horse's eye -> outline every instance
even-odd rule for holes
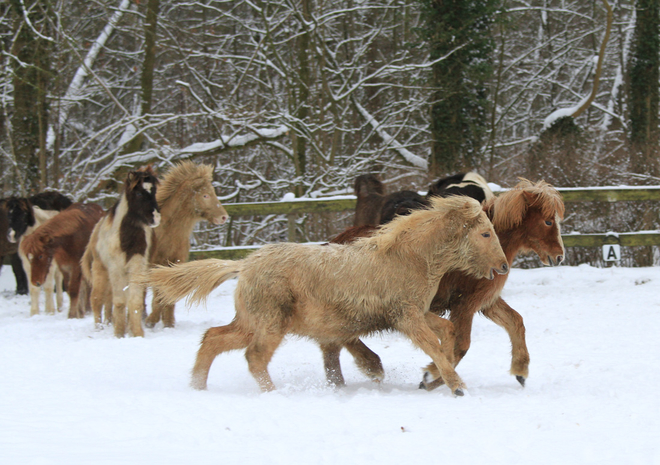
[[[553,224],[553,222],[551,221],[545,221],[545,224],[548,226],[552,226]]]
[[[491,236],[492,235],[488,232],[484,233],[482,233],[482,236],[485,238],[490,238]]]
[[[39,255],[38,258],[39,260],[43,259],[43,255]]]
[[[203,198],[204,197],[206,199],[208,199],[210,196],[208,194],[204,194]]]

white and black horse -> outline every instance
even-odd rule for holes
[[[116,338],[125,336],[128,327],[129,334],[133,336],[143,336],[142,317],[144,310],[144,286],[133,282],[133,277],[146,271],[155,240],[154,228],[160,223],[160,214],[156,198],[158,179],[150,166],[139,170],[129,172],[119,199],[96,225],[82,260],[83,274],[92,284],[91,302],[96,325],[101,325],[101,310],[105,304],[107,316],[109,306],[113,306],[112,321]]]

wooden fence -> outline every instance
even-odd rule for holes
[[[338,212],[354,210],[356,201],[354,196],[331,199],[303,199],[291,201],[223,204],[230,216],[277,215],[283,214],[288,216],[289,222],[289,240],[293,240],[294,235],[295,217],[300,214],[330,212]],[[596,202],[606,202],[611,203],[625,201],[660,201],[660,186],[652,187],[605,187],[583,188],[558,188],[562,195],[565,203]],[[565,247],[596,247],[606,244],[618,244],[622,246],[637,246],[660,245],[660,230],[616,233],[609,232],[590,234],[567,234],[562,236]],[[197,250],[191,251],[191,259],[213,258],[230,259],[236,259],[243,258],[251,252],[259,248],[259,246],[237,246],[235,247],[225,247],[208,250]]]

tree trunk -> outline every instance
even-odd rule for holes
[[[160,6],[160,0],[148,0],[144,30],[145,37],[144,58],[141,79],[141,101],[140,114],[146,122],[151,112],[153,96],[153,80],[155,64],[156,50],[156,44],[158,20],[158,13]],[[140,151],[144,142],[144,133],[140,133],[135,135],[126,145],[123,151],[124,154]]]

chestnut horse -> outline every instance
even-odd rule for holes
[[[483,208],[491,220],[510,266],[518,253],[534,251],[545,265],[557,265],[562,261],[565,254],[559,223],[564,214],[564,204],[558,191],[543,181],[535,183],[522,179],[513,189],[485,203]],[[500,295],[507,278],[504,274],[496,276],[494,280],[477,279],[465,273],[454,271],[444,276],[430,306],[430,311],[438,316],[449,312],[449,319],[454,324],[455,344],[452,356],[456,366],[469,350],[472,322],[475,314],[479,312],[506,330],[512,343],[512,362],[510,371],[523,386],[528,375],[529,355],[525,340],[525,329],[522,317],[503,300]],[[359,340],[345,346],[355,358],[359,366],[369,366],[372,373],[382,376],[382,366],[379,358]],[[430,364],[419,388],[433,389],[444,383],[434,365]],[[373,234],[373,230],[349,231],[332,240],[342,242],[354,240],[358,236]],[[332,374],[327,372],[329,380]]]
[[[18,243],[25,237],[31,233],[40,225],[56,215],[62,210],[71,205],[71,199],[55,191],[50,191],[37,194],[29,198],[10,197],[7,201],[7,208],[8,222],[7,241],[14,243]],[[63,300],[62,295],[62,276],[57,266],[51,266],[52,269],[42,287],[45,294],[45,305],[47,313],[54,313],[56,308],[61,309]],[[27,281],[31,300],[31,315],[39,314],[39,300],[40,288],[32,285]],[[30,266],[29,261],[21,251],[19,246],[18,253],[26,274],[30,275]],[[56,287],[56,294],[57,306],[53,304],[53,287]]]
[[[105,304],[107,316],[109,306],[113,307],[112,319],[115,337],[125,337],[128,319],[129,334],[136,337],[145,335],[142,326],[142,317],[144,310],[144,286],[132,281],[133,276],[146,271],[155,238],[154,229],[160,223],[160,215],[156,199],[158,179],[150,166],[139,170],[129,172],[119,199],[96,225],[82,259],[83,272],[86,279],[92,283],[91,303],[96,326],[101,326],[101,310]]]
[[[203,339],[193,371],[192,387],[204,390],[212,361],[222,352],[245,348],[249,369],[263,391],[275,389],[266,368],[274,352],[287,333],[315,339],[325,351],[331,351],[362,335],[391,328],[402,332],[431,357],[454,394],[461,395],[464,385],[447,356],[453,346],[450,331],[446,331],[448,338],[441,347],[438,338],[439,326],[452,326],[447,321],[428,312],[431,297],[444,273],[458,269],[478,278],[493,277],[493,272],[506,273],[508,265],[490,222],[478,203],[472,199],[455,197],[448,199],[434,199],[431,208],[415,211],[411,215],[399,217],[372,236],[347,245],[274,244],[265,246],[244,259],[236,261],[209,259],[168,267],[159,266],[149,271],[146,280],[167,302],[174,302],[186,296],[192,301],[204,300],[213,289],[228,279],[238,276],[235,298],[236,316],[230,325],[208,329]]]
[[[82,276],[80,262],[92,231],[95,225],[104,214],[103,208],[95,204],[86,204],[74,203],[68,208],[36,228],[34,232],[25,237],[20,246],[22,251],[30,262],[31,274],[30,278],[32,286],[40,286],[46,282],[48,274],[54,261],[64,277],[67,292],[70,299],[69,318],[83,318],[89,299],[88,291],[84,293],[84,298],[79,301]]]
[[[195,225],[204,220],[217,225],[223,224],[228,218],[227,212],[218,200],[212,183],[213,167],[209,165],[199,165],[189,161],[184,161],[171,168],[162,179],[157,192],[157,199],[161,214],[161,224],[154,229],[156,236],[156,246],[150,263],[158,265],[166,265],[188,261],[191,234]],[[174,304],[165,304],[158,299],[158,295],[155,291],[151,311],[144,324],[151,328],[162,318],[165,327],[175,327]]]

